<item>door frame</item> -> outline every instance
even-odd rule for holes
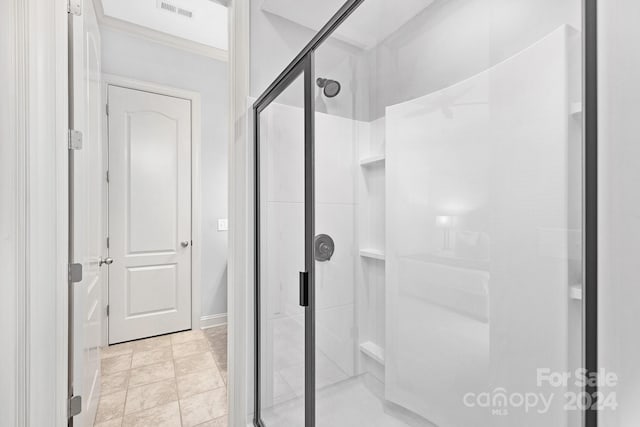
[[[191,238],[192,242],[191,269],[191,329],[201,329],[201,282],[202,260],[202,242],[201,181],[201,133],[202,129],[201,108],[201,98],[200,93],[192,91],[140,80],[113,74],[102,73],[102,90],[105,107],[105,116],[107,115],[108,91],[109,86],[115,86],[188,100],[191,104]],[[103,172],[106,180],[106,173],[109,167],[108,162],[109,139],[108,130],[108,116],[103,121],[103,134],[104,146],[106,151]],[[105,315],[102,331],[102,345],[108,345],[108,337],[109,319]],[[109,304],[109,273],[103,286],[102,293],[106,313],[106,304]],[[106,215],[107,235],[109,222],[108,207],[108,185],[105,185],[107,194],[102,196],[107,198],[107,211]]]
[[[252,341],[250,329],[252,325],[250,303],[252,292],[252,229],[251,196],[252,192],[251,129],[250,106],[254,99],[250,99],[250,1],[229,0],[229,59],[228,64],[230,89],[229,102],[228,179],[228,213],[229,217],[227,294],[228,364],[229,388],[228,399],[229,427],[247,427],[249,419],[252,392],[248,384],[252,374],[249,362],[253,349],[246,344]]]

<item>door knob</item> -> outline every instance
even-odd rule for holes
[[[181,244],[182,247],[185,248],[189,246],[189,241],[182,241]]]
[[[102,266],[103,264],[110,265],[112,264],[114,260],[112,258],[108,257],[106,258],[101,258],[99,262],[99,266]]]

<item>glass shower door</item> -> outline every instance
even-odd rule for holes
[[[256,188],[257,226],[256,253],[257,266],[256,291],[256,336],[256,417],[257,425],[280,426],[305,426],[306,374],[306,349],[309,345],[308,276],[310,251],[306,249],[309,245],[310,209],[307,199],[310,195],[306,190],[309,174],[307,160],[310,141],[308,125],[305,121],[305,77],[304,66],[291,72],[271,93],[256,104]]]

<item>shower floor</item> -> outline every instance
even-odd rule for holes
[[[343,370],[321,350],[316,349],[316,426],[321,427],[353,427],[360,426],[397,427],[434,427],[434,425],[413,413],[384,399],[384,384],[371,374],[352,376]],[[273,406],[262,409],[262,419],[268,427],[299,427],[304,424],[304,318],[300,316],[282,316],[270,319],[271,355],[273,355],[269,369],[273,376],[272,392]]]
[[[316,426],[321,427],[351,427],[360,426],[389,427],[435,427],[435,425],[408,411],[383,399],[383,384],[370,375],[366,374],[361,376],[351,378],[318,390],[316,398]],[[304,404],[301,397],[263,410],[262,418],[267,426],[290,427],[299,427],[304,419]]]
[[[273,378],[272,392],[274,406],[296,400],[304,396],[304,374],[305,370],[304,349],[304,318],[300,316],[285,316],[272,319],[269,324],[271,328],[271,360],[264,365],[267,372],[272,372]],[[346,380],[352,376],[343,370],[321,350],[316,350],[316,378],[317,388],[321,389],[333,384]]]

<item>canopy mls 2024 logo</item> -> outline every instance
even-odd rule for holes
[[[527,413],[547,414],[554,405],[561,405],[565,411],[582,411],[591,409],[606,410],[616,410],[618,405],[615,390],[618,380],[617,375],[604,369],[590,373],[585,369],[581,368],[574,371],[559,372],[548,368],[539,368],[537,372],[536,383],[537,390],[510,392],[506,387],[497,387],[490,391],[477,393],[471,392],[465,394],[462,399],[465,406],[471,408],[483,408],[491,411],[492,416],[506,416],[515,410]],[[583,389],[588,386],[597,386],[598,391],[590,394]]]

